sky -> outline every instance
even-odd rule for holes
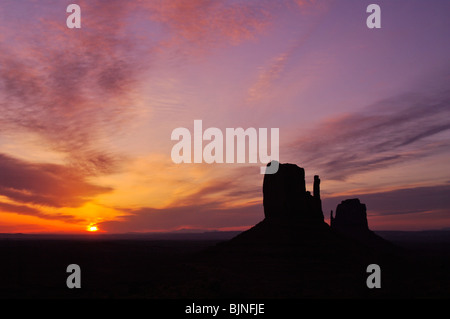
[[[293,163],[305,168],[307,189],[312,191],[313,175],[320,175],[325,221],[341,200],[358,197],[367,207],[369,227],[374,230],[414,230],[450,228],[450,34],[450,1],[400,0],[374,2],[381,7],[381,28],[368,29],[366,7],[374,1],[354,0],[205,0],[123,1],[3,0],[0,9],[0,233],[86,233],[89,229],[102,233],[153,232],[188,230],[245,230],[263,219],[261,163],[174,163],[170,154],[176,142],[171,139],[173,129],[184,127],[193,132],[195,120],[202,120],[203,128],[279,128],[279,161]],[[68,28],[66,7],[73,2],[81,8],[81,28]]]

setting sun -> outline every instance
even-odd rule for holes
[[[87,228],[88,231],[93,232],[98,231],[98,227],[93,225],[89,225]]]

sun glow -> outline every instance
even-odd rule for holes
[[[98,231],[98,227],[94,225],[91,224],[87,226],[87,231],[94,232]]]

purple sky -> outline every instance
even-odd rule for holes
[[[0,232],[82,232],[91,224],[106,232],[157,231],[182,229],[245,229],[263,219],[261,164],[173,164],[170,155],[174,143],[169,137],[175,128],[186,127],[192,131],[194,120],[202,119],[204,128],[280,128],[280,161],[298,164],[306,169],[307,187],[311,191],[313,175],[320,174],[325,216],[343,199],[357,197],[367,204],[370,228],[411,230],[450,227],[449,193],[450,113],[450,34],[450,1],[376,1],[381,8],[381,29],[368,29],[366,23],[368,1],[261,0],[235,1],[178,0],[156,1],[75,1],[81,7],[82,29],[68,29],[66,8],[72,1],[5,1],[0,8],[0,208]]]

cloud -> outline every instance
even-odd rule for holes
[[[206,46],[215,47],[223,42],[234,44],[252,38],[266,27],[271,22],[271,9],[274,5],[269,1],[244,1],[240,2],[228,1],[194,0],[192,1],[174,0],[167,1],[147,2],[142,5],[148,10],[150,15],[150,19],[158,22],[162,24],[172,33],[172,37],[165,43],[175,44],[188,43],[198,48],[203,48]]]
[[[61,14],[70,2],[60,2],[44,13],[34,14],[30,3],[20,3],[20,9],[28,18],[18,24],[17,20],[7,18],[1,23],[6,32],[0,39],[0,132],[29,131],[46,139],[46,147],[67,154],[67,160],[93,174],[112,173],[123,158],[108,149],[108,141],[124,130],[142,110],[138,105],[139,89],[146,72],[151,71],[152,66],[161,62],[157,59],[186,58],[222,45],[236,44],[254,37],[262,32],[271,22],[271,11],[275,6],[272,1],[212,1],[204,0],[184,1],[180,0],[160,1],[78,1],[82,11],[82,29],[68,29]],[[17,10],[18,2],[7,2],[8,9]]]
[[[419,187],[404,188],[388,191],[366,194],[352,194],[351,197],[360,198],[361,201],[367,205],[368,213],[380,215],[407,214],[411,214],[429,211],[435,211],[446,210],[450,215],[450,197],[447,195],[450,194],[450,183],[442,185]],[[323,199],[323,205],[329,207],[335,207],[343,200],[348,198],[340,196],[338,197],[331,197]]]
[[[306,67],[310,68],[313,63],[309,62],[310,57],[306,56],[303,51],[304,46],[313,36],[322,19],[305,20],[305,24],[298,30],[297,34],[289,45],[258,68],[258,74],[255,81],[248,90],[246,102],[255,104],[263,102],[272,97],[279,101],[279,94],[274,94],[277,90],[278,86],[286,85],[286,83],[280,84],[281,81],[285,80],[292,69],[301,67],[301,77],[296,76],[294,81],[296,90],[297,94],[302,82],[311,80],[308,76],[309,71]],[[292,2],[286,1],[283,3],[289,10],[298,12],[300,20],[305,15],[315,14],[317,19],[327,11],[329,6],[329,1],[303,0],[297,0]],[[317,51],[313,57],[317,60]]]
[[[255,83],[249,88],[247,102],[257,102],[267,97],[268,93],[272,87],[275,81],[280,77],[282,73],[285,69],[287,61],[290,57],[292,53],[290,52],[285,52],[280,54],[269,62],[268,66],[264,68],[261,68],[257,79]]]
[[[44,17],[31,28],[29,25],[11,25],[8,29],[8,36],[15,38],[14,43],[7,37],[0,44],[0,123],[2,132],[28,131],[41,136],[46,140],[46,147],[68,154],[68,158],[73,164],[102,173],[114,167],[118,159],[111,153],[99,146],[108,137],[119,131],[131,118],[134,111],[132,95],[138,79],[138,70],[144,61],[133,62],[133,55],[128,51],[135,40],[122,33],[124,26],[124,19],[117,5],[111,2],[108,6],[109,10],[98,10],[99,16],[106,15],[108,23],[99,24],[97,19],[83,19],[83,28],[78,30],[70,30],[63,24],[56,24],[51,17]],[[82,8],[88,11],[92,4]],[[82,161],[88,161],[87,166]]]
[[[101,222],[98,227],[110,232],[149,231],[173,230],[182,228],[215,229],[226,227],[235,227],[250,226],[263,219],[262,190],[262,178],[257,167],[234,167],[227,170],[227,176],[216,175],[212,166],[210,171],[206,168],[208,172],[206,180],[191,178],[189,186],[193,191],[179,193],[176,199],[170,202],[167,206],[159,208],[151,207],[146,207],[130,209],[122,208],[121,212],[127,212],[118,219]]]
[[[100,228],[109,232],[117,233],[135,231],[139,232],[152,231],[166,231],[175,230],[183,228],[208,229],[214,229],[226,227],[240,227],[244,225],[251,226],[263,219],[263,210],[262,205],[258,204],[241,207],[229,208],[220,208],[210,205],[194,205],[168,208],[164,209],[144,208],[134,211],[129,215],[123,217],[122,220],[108,221],[99,223]]]
[[[68,2],[61,2],[44,14],[37,17],[29,7],[33,4],[21,4],[23,11],[28,12],[29,18],[19,24],[13,18],[2,21],[6,32],[0,40],[0,131],[28,130],[46,138],[49,147],[68,154],[74,164],[91,157],[94,149],[99,157],[110,157],[110,164],[114,163],[114,155],[99,147],[101,142],[120,132],[141,110],[136,106],[139,87],[146,71],[151,71],[152,66],[171,56],[176,59],[194,56],[217,47],[236,44],[254,38],[269,26],[273,18],[272,11],[280,5],[270,1],[216,1],[204,0],[136,1],[130,2],[114,0],[108,1],[78,1],[82,11],[82,28],[75,30],[67,28],[59,13],[64,12]],[[101,174],[108,166],[98,167]],[[12,1],[8,6],[18,5]],[[95,162],[91,166],[96,169]]]
[[[321,123],[294,142],[287,145],[287,152],[297,161],[309,167],[313,167],[326,175],[328,179],[343,180],[352,175],[385,167],[450,151],[450,138],[448,132],[450,128],[450,91],[445,89],[422,93],[410,93],[381,101],[362,111],[339,116]]]
[[[389,191],[366,194],[352,194],[350,198],[359,198],[362,203],[366,204],[369,223],[375,228],[394,229],[434,229],[438,227],[444,227],[449,225],[450,221],[450,188],[450,184],[432,186],[403,188]],[[330,210],[334,211],[339,203],[349,197],[340,196],[338,197],[329,197],[322,200],[325,219],[328,219]]]
[[[79,171],[70,167],[53,164],[39,164],[31,163],[16,159],[0,153],[0,194],[15,202],[23,204],[38,205],[49,207],[79,207],[86,203],[95,196],[99,194],[110,192],[112,189],[105,187],[96,186],[87,182],[84,175],[81,175]],[[15,205],[8,207],[15,212],[25,214],[43,214],[34,208],[27,208]]]
[[[222,206],[220,201],[202,201],[198,202],[186,201],[184,205],[158,209],[148,207],[135,210],[128,210],[129,214],[118,220],[101,222],[99,226],[108,232],[152,231],[174,230],[184,228],[207,229],[215,229],[223,227],[252,226],[263,219],[263,206],[261,202],[233,207]],[[402,227],[402,220],[405,225],[410,225],[412,219],[419,225],[425,221],[429,224],[433,224],[433,220],[450,220],[450,199],[448,195],[450,190],[449,184],[435,186],[406,188],[369,194],[352,194],[351,198],[358,198],[367,205],[369,223],[377,229],[378,217],[395,215],[395,225],[384,225],[389,229]],[[328,219],[330,210],[334,210],[341,201],[348,198],[343,195],[338,197],[329,197],[322,200],[325,218]],[[223,191],[219,186],[212,192]],[[210,188],[204,190],[205,194],[209,193]],[[197,193],[192,198],[199,198]],[[228,189],[225,184],[223,189]]]
[[[261,182],[254,177],[259,172],[252,167],[245,167],[241,168],[229,169],[227,178],[224,177],[212,178],[202,183],[199,189],[185,197],[181,198],[173,203],[174,206],[188,206],[197,204],[206,205],[212,205],[216,207],[230,207],[230,205],[238,203],[246,203],[258,201],[262,202],[262,189]],[[261,176],[257,175],[258,179]]]
[[[52,213],[54,214],[45,213],[38,209],[29,206],[12,204],[8,203],[0,202],[0,211],[3,213],[14,213],[22,215],[26,215],[33,216],[45,219],[65,221],[68,222],[77,222],[81,220],[73,216],[67,215],[58,214]]]

